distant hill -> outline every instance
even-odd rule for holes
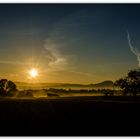
[[[112,87],[113,86],[113,82],[108,80],[109,81],[105,81],[95,84],[63,84],[60,86],[67,86],[76,87],[74,86],[79,87]]]
[[[36,89],[51,88],[82,88],[80,89],[84,88],[88,89],[86,88],[112,88],[113,86],[113,82],[108,80],[107,81],[99,82],[101,83],[91,84],[78,84],[62,83],[29,83],[19,82],[15,82],[15,84],[16,84],[18,88],[23,89],[33,89],[31,88]]]
[[[113,82],[108,80],[109,81],[104,81],[100,83],[95,84],[91,84],[91,86],[100,87],[112,87],[113,86]]]

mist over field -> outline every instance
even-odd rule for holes
[[[33,94],[33,97],[38,98],[45,97],[43,98],[49,97],[48,94],[53,92],[54,96],[57,95],[60,97],[64,97],[79,96],[103,96],[104,94],[99,91],[95,93],[94,92],[96,91],[90,92],[88,91],[103,89],[109,89],[113,90],[113,82],[111,81],[105,81],[100,83],[94,84],[79,84],[61,83],[30,83],[16,82],[17,87],[20,92],[15,95],[14,97],[18,97],[23,96],[22,94],[26,92],[30,91],[30,94]],[[45,91],[45,89],[47,90],[49,91]]]
[[[110,88],[108,89],[113,88],[113,82],[111,81],[104,81],[99,83],[93,84],[76,84],[72,83],[74,84],[70,83],[29,83],[19,82],[15,82],[19,90],[26,89],[39,89],[52,88],[56,88],[61,89],[59,88],[70,89],[95,89],[102,88],[100,89],[106,88],[104,89]]]

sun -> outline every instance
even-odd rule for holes
[[[33,70],[32,68],[29,72],[29,75],[33,78],[34,78],[38,75],[38,71],[37,70],[33,68]]]

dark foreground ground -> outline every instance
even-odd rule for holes
[[[129,100],[118,101],[114,99],[101,99],[97,97],[72,97],[74,98],[54,99],[29,99],[25,100],[21,99],[0,99],[0,135],[3,136],[136,136],[140,136],[140,103],[132,103],[134,102]]]

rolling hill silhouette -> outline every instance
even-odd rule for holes
[[[17,87],[22,88],[28,88],[26,87],[31,88],[35,88],[33,87],[40,88],[112,88],[113,86],[113,82],[109,80],[104,81],[99,83],[93,84],[79,84],[63,83],[29,83],[19,82],[15,82],[17,86]]]

